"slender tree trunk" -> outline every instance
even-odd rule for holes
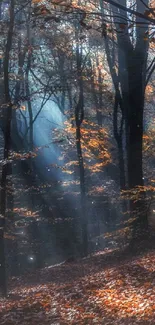
[[[60,107],[61,105],[61,110],[64,114],[65,108],[65,100],[66,88],[66,84],[64,68],[64,58],[63,54],[60,53],[59,57],[60,73],[60,79],[62,88],[61,97],[61,102]]]
[[[14,0],[11,0],[10,5],[10,19],[7,39],[4,57],[3,70],[4,68],[4,90],[5,102],[6,106],[3,112],[3,124],[2,128],[4,136],[4,159],[5,163],[2,167],[1,188],[0,207],[0,211],[2,218],[1,217],[0,230],[0,280],[1,290],[3,295],[7,295],[6,271],[5,255],[4,236],[5,223],[6,213],[6,204],[7,188],[6,190],[7,182],[7,178],[9,165],[8,163],[9,153],[11,146],[11,128],[12,110],[12,106],[9,89],[9,66],[10,52],[12,44],[13,31],[14,23]]]
[[[77,46],[76,50],[77,60],[77,71],[79,87],[79,100],[75,108],[75,112],[76,132],[76,141],[78,160],[79,164],[80,180],[80,185],[81,205],[81,216],[82,232],[82,236],[83,250],[82,254],[87,257],[88,251],[88,240],[87,225],[86,204],[85,185],[85,181],[84,166],[82,153],[81,142],[81,127],[84,117],[84,98],[83,89],[82,68],[82,47],[79,46],[78,39],[77,41]]]
[[[76,129],[76,143],[78,159],[79,164],[80,182],[80,187],[81,205],[81,213],[82,231],[82,236],[83,250],[82,254],[85,256],[87,256],[88,252],[88,242],[87,225],[86,206],[85,207],[86,202],[85,184],[85,179],[84,166],[82,153],[81,142],[81,129],[77,122]]]
[[[98,69],[98,74],[100,75],[98,75],[99,91],[99,107],[97,111],[98,124],[102,127],[102,121],[103,105],[103,93],[102,95],[103,87],[103,82],[102,78],[101,71],[102,70]],[[97,62],[98,64],[100,63],[98,62]]]
[[[118,149],[118,156],[120,175],[120,189],[123,190],[126,188],[125,166],[124,161],[124,157],[123,138],[123,131],[124,119],[122,106],[122,102],[119,90],[117,89],[115,96],[115,100],[113,114],[113,122],[114,136],[117,143]],[[121,121],[118,122],[118,112],[118,108],[120,107],[122,114]],[[118,126],[118,124],[119,122],[120,126]]]

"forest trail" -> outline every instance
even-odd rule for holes
[[[142,255],[131,258],[130,256],[125,256],[122,260],[116,251],[106,249],[87,258],[69,263],[63,263],[54,267],[48,267],[43,269],[19,278],[12,278],[10,285],[10,293],[8,299],[0,299],[0,325],[16,325],[20,324],[25,325],[39,325],[43,324],[48,325],[88,324],[121,325],[141,324],[139,325],[155,324],[155,254],[154,250],[147,252]]]

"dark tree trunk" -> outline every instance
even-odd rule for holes
[[[123,112],[122,101],[120,93],[118,88],[116,87],[117,91],[116,89],[114,108],[113,113],[113,122],[114,136],[117,143],[118,149],[118,159],[119,163],[120,179],[120,189],[123,190],[126,188],[126,181],[125,170],[124,155],[123,140],[123,136],[124,116]],[[120,109],[122,113],[121,119],[122,120],[118,122],[118,109]],[[119,123],[120,125],[120,126],[118,125]]]
[[[107,34],[105,33],[105,43],[108,63],[115,88],[116,96],[121,89],[118,101],[125,124],[125,139],[126,147],[124,151],[125,165],[124,175],[126,174],[127,181],[126,185],[129,191],[137,190],[137,200],[130,199],[129,202],[131,217],[136,217],[136,220],[133,224],[133,240],[134,242],[137,236],[143,233],[142,228],[147,231],[147,214],[146,210],[145,194],[143,190],[144,181],[143,178],[142,153],[143,137],[143,121],[144,99],[146,80],[146,72],[148,49],[148,41],[146,37],[148,30],[148,25],[143,17],[134,16],[136,24],[137,23],[133,39],[129,33],[128,24],[128,18],[127,11],[123,11],[119,6],[110,5],[111,10],[111,14],[113,14],[113,22],[116,29],[117,37],[117,56],[114,52],[114,42],[111,49]],[[122,161],[122,138],[118,137],[117,126],[117,105],[115,105],[114,112],[114,131],[118,146],[120,167],[123,166]],[[137,12],[138,12],[143,14],[148,4],[148,0],[141,1],[137,0],[135,2]],[[125,20],[127,23],[122,31],[120,31],[120,23],[124,24]],[[118,72],[117,74],[113,68],[116,64],[118,59]],[[122,0],[122,5],[127,8],[127,0]],[[100,0],[101,9],[104,14],[104,4]],[[142,191],[138,193],[138,187],[141,187]],[[143,28],[139,23],[144,23]],[[124,187],[124,181],[120,180]]]
[[[127,113],[127,145],[128,167],[128,184],[130,189],[138,185],[142,187],[144,183],[143,180],[142,155],[143,137],[143,120],[144,100],[144,96],[143,77],[142,72],[143,66],[143,62],[141,62],[140,55],[136,54],[136,55],[132,54],[132,62],[129,58],[128,71],[129,87],[128,100],[129,110]]]
[[[3,110],[2,115],[3,113],[2,119],[3,117],[2,124],[2,129],[4,136],[4,159],[5,163],[2,167],[1,188],[0,207],[0,211],[2,218],[1,217],[0,232],[0,280],[1,290],[3,295],[7,295],[6,271],[5,256],[4,233],[5,225],[6,211],[7,189],[7,178],[9,167],[8,161],[10,148],[11,148],[11,129],[12,109],[12,105],[10,96],[9,85],[9,66],[10,52],[12,44],[12,40],[14,23],[14,0],[11,0],[10,5],[10,17],[9,26],[6,45],[5,50],[3,67],[4,73],[4,97],[6,106]]]
[[[119,77],[116,72],[114,68],[115,62],[117,56],[115,43],[114,42],[111,50],[110,48],[110,44],[107,37],[105,37],[105,47],[107,58],[108,63],[110,70],[111,75],[115,90],[115,99],[113,113],[113,130],[115,139],[117,143],[118,149],[118,159],[120,171],[120,190],[124,190],[126,187],[126,179],[125,160],[125,152],[123,144],[124,128],[125,116],[124,107],[121,94],[119,88]],[[120,110],[121,115],[121,119],[122,120],[118,121],[118,114]],[[123,210],[125,213],[124,209],[126,209],[126,205],[124,201],[123,206]],[[119,54],[118,57],[119,59]]]
[[[129,73],[129,105],[130,109],[128,113],[128,121],[127,126],[128,130],[127,149],[127,159],[128,181],[128,187],[131,191],[135,188],[137,188],[137,200],[130,199],[130,211],[131,217],[136,217],[136,221],[134,221],[133,226],[133,242],[139,238],[143,239],[143,238],[147,232],[148,227],[147,212],[146,198],[145,193],[142,189],[144,185],[143,170],[143,121],[144,99],[144,90],[142,82],[143,82],[142,69],[143,64],[141,63],[139,68],[138,60],[141,61],[138,56],[136,61],[135,59],[136,67],[134,64],[134,71],[130,66]],[[141,187],[141,191],[138,190],[138,187]]]
[[[103,106],[103,95],[102,93],[103,89],[102,91],[103,86],[103,82],[101,72],[101,71],[99,68],[98,74],[99,74],[98,78],[99,88],[99,106],[97,110],[97,113],[98,125],[102,127],[102,122]],[[99,65],[99,62],[98,63]]]
[[[76,143],[79,166],[80,182],[80,186],[81,204],[81,214],[82,232],[82,236],[83,250],[82,254],[85,256],[87,256],[88,252],[88,242],[87,225],[86,206],[85,207],[86,201],[85,203],[86,198],[85,194],[85,176],[83,159],[81,145],[81,130],[80,125],[76,125]]]
[[[77,39],[77,46],[76,50],[77,60],[77,71],[79,87],[79,99],[77,104],[75,108],[75,112],[76,132],[76,141],[78,160],[79,164],[80,180],[80,186],[81,206],[81,215],[82,235],[82,240],[83,248],[82,255],[87,256],[88,252],[88,241],[87,224],[86,205],[85,180],[84,167],[82,151],[81,142],[81,127],[84,117],[84,101],[82,71],[82,46],[79,45]]]

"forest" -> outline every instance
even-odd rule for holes
[[[123,325],[138,324],[142,325],[155,324],[155,173],[155,38],[155,0],[149,0],[13,0],[0,0],[0,325],[36,325],[100,324]]]

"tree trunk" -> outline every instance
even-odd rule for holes
[[[142,188],[144,184],[143,176],[142,155],[143,133],[143,120],[144,98],[146,79],[146,72],[148,49],[148,41],[146,38],[148,31],[148,25],[143,16],[134,16],[136,24],[134,35],[132,39],[129,30],[129,24],[127,11],[127,0],[122,0],[122,4],[126,10],[124,12],[121,7],[110,5],[111,10],[111,14],[113,14],[113,24],[116,29],[117,41],[117,56],[112,51],[110,47],[110,42],[107,35],[105,35],[105,43],[108,62],[116,93],[120,88],[121,103],[122,107],[121,112],[125,122],[125,131],[126,153],[125,158],[127,177],[127,186],[132,195],[133,189],[140,187]],[[138,233],[142,234],[141,227],[147,230],[147,216],[145,202],[145,193],[137,190],[137,200],[129,199],[131,217],[136,217],[136,221],[133,225],[133,239],[135,239]],[[136,11],[143,14],[148,5],[148,0],[135,0]],[[117,65],[118,60],[118,74],[115,73],[113,67]],[[102,1],[100,1],[101,9],[104,14],[104,6]],[[120,24],[125,24],[124,25],[124,29],[120,32]],[[121,150],[119,150],[120,158],[122,155]],[[115,118],[117,119],[117,113]],[[116,122],[114,124],[115,127]]]
[[[143,239],[143,237],[147,231],[148,227],[147,212],[147,207],[145,199],[146,199],[145,193],[142,189],[144,185],[143,170],[143,158],[142,154],[143,150],[143,117],[144,101],[144,97],[141,82],[140,84],[140,79],[142,80],[142,77],[140,76],[140,72],[137,72],[140,78],[139,80],[136,80],[136,78],[132,79],[132,86],[135,81],[137,86],[135,90],[131,89],[130,91],[129,98],[130,110],[128,120],[128,129],[129,131],[127,145],[127,159],[128,181],[128,187],[131,191],[135,188],[137,188],[137,192],[137,200],[130,199],[130,213],[132,218],[136,216],[136,220],[133,224],[133,242],[140,237]],[[141,187],[141,192],[138,188]]]
[[[82,65],[82,46],[79,45],[79,42],[77,38],[76,58],[77,60],[77,74],[79,86],[79,99],[77,104],[75,108],[75,112],[76,132],[76,141],[78,160],[79,164],[80,180],[80,187],[81,207],[81,217],[82,235],[82,239],[83,249],[82,254],[83,256],[87,256],[88,252],[88,239],[87,226],[86,205],[85,185],[85,181],[84,166],[82,153],[81,142],[81,127],[84,117],[84,101],[83,86]]]
[[[85,192],[85,179],[84,166],[82,153],[81,144],[81,134],[80,125],[77,125],[76,128],[76,141],[78,160],[79,164],[80,182],[80,187],[81,205],[81,211],[82,233],[83,252],[81,253],[85,256],[87,256],[88,252],[88,242],[87,225],[87,221],[86,210],[85,203],[86,205],[85,199],[86,201]]]
[[[4,159],[5,163],[2,167],[1,188],[0,207],[0,211],[2,219],[1,218],[0,231],[0,275],[1,281],[0,279],[1,290],[3,295],[7,295],[6,272],[5,258],[4,235],[5,224],[6,212],[6,206],[7,192],[6,188],[7,184],[7,178],[9,166],[8,163],[9,153],[11,146],[11,129],[12,109],[12,105],[10,96],[9,83],[9,69],[10,51],[12,46],[12,42],[14,22],[14,0],[11,0],[10,5],[10,17],[9,26],[6,45],[5,49],[3,66],[4,74],[4,91],[5,107],[2,113],[2,129],[4,136]]]

